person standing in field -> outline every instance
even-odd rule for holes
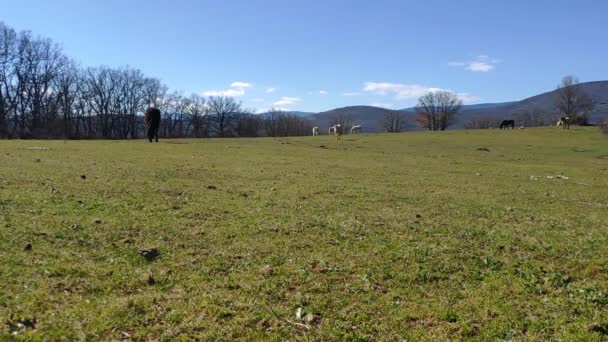
[[[150,143],[154,140],[158,143],[158,132],[160,124],[161,118],[161,113],[159,109],[153,107],[149,107],[145,112],[144,121],[147,128],[147,137]]]

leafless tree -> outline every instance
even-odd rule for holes
[[[28,31],[17,32],[0,21],[0,138],[60,138],[98,138],[117,139],[138,138],[144,130],[142,113],[150,106],[157,107],[162,112],[161,135],[169,137],[206,137],[210,135],[221,136],[256,136],[264,134],[265,117],[251,114],[232,98],[220,97],[206,99],[197,95],[187,96],[171,91],[157,78],[146,77],[141,71],[127,66],[117,68],[105,66],[83,68],[65,56],[61,48],[50,40],[34,36]],[[276,135],[301,135],[310,134],[310,123],[296,116],[282,113],[276,117]]]
[[[270,110],[263,114],[265,130],[267,136],[274,137],[281,136],[281,124],[282,119],[285,114],[281,109],[271,108]]]
[[[142,72],[138,69],[127,68],[119,70],[120,79],[119,98],[119,113],[124,119],[122,127],[122,137],[127,138],[125,137],[137,138],[137,113],[143,113],[145,109],[145,78]]]
[[[546,112],[539,107],[532,107],[518,112],[513,114],[513,118],[519,126],[534,127],[540,126],[544,126],[551,122]]]
[[[181,136],[184,126],[184,121],[189,109],[189,99],[185,98],[178,92],[173,92],[166,95],[166,97],[160,102],[158,107],[162,108],[161,112],[162,114],[162,126],[161,128],[162,136],[175,138]]]
[[[272,109],[261,115],[265,132],[267,136],[275,137],[284,136],[295,136],[312,135],[312,123],[307,119],[299,117],[294,114],[290,114],[277,109]]]
[[[81,125],[79,121],[78,101],[82,101],[82,77],[78,65],[72,61],[67,61],[55,81],[54,87],[56,90],[56,97],[58,108],[63,124],[63,135],[66,139],[80,136]]]
[[[262,116],[254,114],[255,110],[251,109],[244,109],[242,113],[238,117],[236,125],[236,134],[240,137],[256,137],[260,136],[263,132],[264,124]]]
[[[454,123],[455,117],[462,107],[462,100],[454,93],[447,91],[431,91],[421,97],[418,101],[417,107],[415,108],[416,114],[415,121],[423,128],[427,128],[432,131],[442,131]]]
[[[96,118],[96,131],[100,133],[102,138],[112,138],[112,122],[113,124],[112,112],[114,107],[113,102],[117,86],[115,79],[112,74],[114,72],[109,68],[103,66],[98,68],[88,68],[86,72],[86,80],[85,84],[86,90],[86,98],[89,104],[89,108],[94,114]]]
[[[11,116],[16,111],[16,78],[14,66],[18,57],[17,46],[17,33],[12,29],[0,22],[0,137],[7,137],[11,135],[12,131],[9,127]]]
[[[216,136],[223,137],[230,136],[233,134],[234,126],[238,117],[238,114],[242,112],[242,105],[232,97],[217,96],[212,96],[208,98],[207,103],[209,110],[210,127]]]
[[[580,86],[577,78],[569,75],[564,77],[559,85],[558,85],[555,97],[555,105],[561,116],[570,117],[571,121],[581,125],[585,125],[588,124],[588,113],[592,111],[594,106],[592,99]]]
[[[143,88],[144,96],[144,101],[147,107],[155,107],[160,108],[163,103],[168,92],[168,87],[162,84],[160,80],[156,78],[146,78],[144,81],[144,90]]]
[[[473,118],[463,125],[465,129],[486,129],[499,127],[502,120],[490,115],[482,115]]]
[[[206,104],[206,100],[205,98],[195,94],[190,97],[189,105],[190,103],[189,112],[190,118],[191,132],[192,136],[199,138],[202,137],[208,137],[209,133],[209,119],[208,115],[209,111],[209,107]]]
[[[333,116],[330,121],[330,126],[336,125],[339,124],[343,129],[343,133],[347,134],[349,130],[348,131],[347,126],[348,128],[352,126],[352,114],[348,112],[339,112]]]
[[[405,128],[405,113],[398,111],[391,111],[385,113],[382,120],[382,124],[385,131],[389,133],[397,133],[402,132]]]

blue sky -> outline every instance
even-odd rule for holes
[[[563,75],[574,74],[582,81],[608,80],[608,1],[524,0],[497,1],[485,0],[370,1],[346,0],[237,0],[196,1],[124,0],[0,0],[0,21],[18,30],[28,30],[61,43],[66,53],[84,65],[132,66],[161,79],[171,88],[187,93],[235,95],[248,108],[265,109],[273,106],[293,110],[320,111],[348,105],[379,105],[391,108],[402,108],[414,105],[421,94],[432,88],[446,89],[459,93],[467,103],[496,102],[516,100],[554,89]]]

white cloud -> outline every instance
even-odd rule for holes
[[[321,95],[327,95],[328,93],[328,92],[324,90],[320,90],[319,93]]]
[[[253,87],[252,83],[236,81],[230,84],[231,89],[221,90],[210,90],[203,93],[204,96],[217,96],[232,97],[236,97],[245,95],[245,89]]]
[[[242,96],[245,94],[245,90],[242,88],[238,89],[234,89],[220,90],[213,90],[207,91],[202,94],[205,96],[214,96],[235,97]]]
[[[371,106],[377,107],[390,109],[394,107],[395,106],[391,103],[372,103]]]
[[[291,111],[287,108],[281,107],[272,107],[270,108],[265,108],[256,110],[255,114],[259,114],[268,112],[272,110],[279,111]]]
[[[345,92],[340,95],[344,96],[351,97],[353,96],[357,96],[361,94],[358,92]]]
[[[276,88],[270,87],[266,89],[265,92],[268,93],[274,93],[276,90]]]
[[[480,98],[469,93],[463,92],[458,93],[448,89],[433,87],[427,87],[415,84],[404,84],[380,82],[366,82],[365,84],[364,91],[374,94],[384,96],[389,95],[393,95],[395,99],[400,100],[417,99],[429,92],[448,91],[455,93],[465,103],[472,103],[480,100]],[[376,103],[372,105],[388,108],[391,108],[393,105],[389,103]]]
[[[250,101],[257,102],[263,102],[266,100],[259,98],[255,98]]]
[[[479,102],[481,99],[479,97],[472,95],[468,93],[457,93],[457,96],[462,100],[464,104],[469,104]]]
[[[278,106],[286,106],[294,104],[298,102],[303,101],[299,98],[295,97],[281,97],[281,99],[280,100],[273,103],[273,105]]]
[[[479,55],[474,59],[470,61],[465,62],[459,61],[452,61],[447,64],[452,67],[457,67],[461,68],[464,67],[464,69],[474,72],[488,72],[495,69],[496,65],[502,61],[498,59],[493,59],[486,55]]]
[[[250,88],[254,86],[250,83],[246,82],[242,82],[236,81],[237,82],[233,82],[230,86],[234,88]]]
[[[382,82],[365,82],[363,91],[378,95],[394,95],[396,99],[402,100],[420,97],[430,91],[435,90],[439,88],[433,88],[425,87],[421,85],[413,84],[402,84]]]
[[[493,65],[489,64],[485,62],[481,62],[477,61],[469,64],[470,65],[465,68],[468,70],[475,72],[488,72],[494,69],[496,67]]]

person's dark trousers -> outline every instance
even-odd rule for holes
[[[158,142],[158,132],[159,128],[160,127],[151,125],[152,126],[148,127],[147,136],[150,143],[151,141],[152,143],[153,139],[157,142]]]

